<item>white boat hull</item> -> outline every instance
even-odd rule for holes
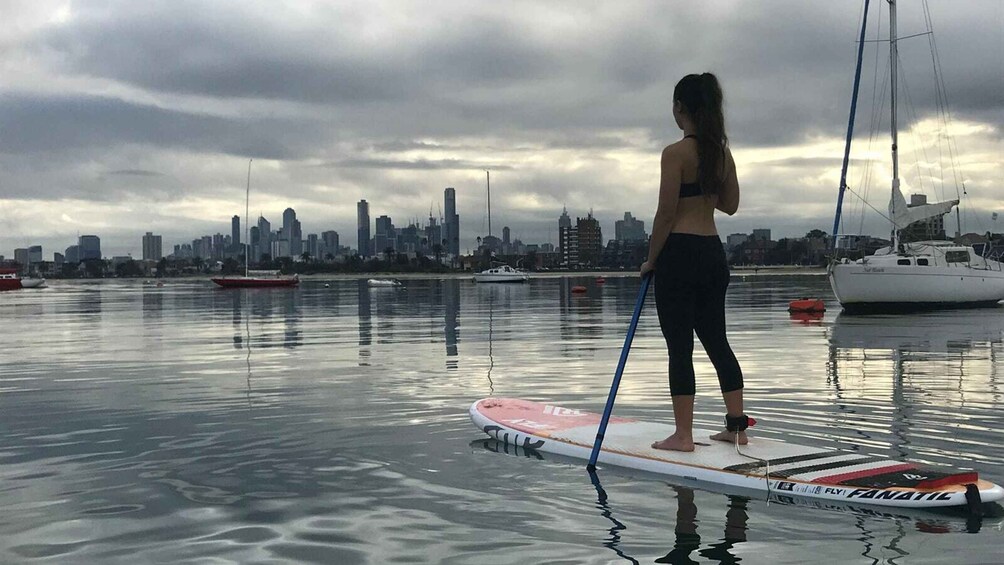
[[[481,283],[515,283],[526,282],[529,278],[527,274],[489,274],[479,273],[474,275],[474,281]]]
[[[21,286],[26,289],[31,288],[44,288],[46,280],[43,278],[21,278]]]
[[[1004,271],[988,269],[976,269],[964,266],[873,265],[865,263],[832,264],[828,273],[831,286],[836,297],[843,307],[851,308],[869,305],[895,305],[925,307],[942,307],[990,305],[1004,299]]]

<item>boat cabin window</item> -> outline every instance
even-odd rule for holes
[[[898,259],[897,261],[897,265],[911,265],[911,260],[906,258],[902,259]]]
[[[917,264],[921,266],[928,266],[930,261],[926,258],[918,258],[917,260]]]
[[[970,259],[968,251],[962,250],[955,251],[947,251],[945,255],[947,263],[967,263]]]

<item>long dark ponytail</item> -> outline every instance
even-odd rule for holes
[[[673,98],[681,103],[685,111],[693,120],[696,130],[696,138],[698,145],[699,169],[699,180],[703,193],[707,195],[717,194],[724,182],[725,175],[726,151],[728,140],[725,132],[723,108],[723,93],[717,78],[714,74],[706,72],[702,74],[689,74],[682,78],[675,87]]]

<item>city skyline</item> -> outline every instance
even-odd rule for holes
[[[492,220],[531,241],[557,241],[550,217],[565,204],[610,226],[627,210],[649,223],[655,209],[660,148],[679,137],[668,105],[675,82],[686,72],[716,71],[725,89],[727,125],[744,193],[738,215],[720,219],[719,233],[745,232],[767,224],[781,237],[831,229],[850,94],[861,3],[688,6],[684,11],[656,1],[614,5],[521,5],[520,9],[449,1],[432,7],[389,2],[332,7],[294,0],[285,11],[251,0],[236,14],[225,5],[165,2],[79,4],[44,0],[12,3],[1,24],[5,81],[0,87],[0,249],[64,247],[80,233],[100,233],[108,255],[140,254],[138,235],[151,230],[173,243],[201,233],[227,233],[226,222],[244,207],[247,158],[253,157],[251,211],[296,209],[306,223],[351,237],[359,199],[382,203],[373,216],[422,217],[445,187],[455,187],[463,248],[473,248],[485,214],[484,169],[492,169]],[[1003,195],[1002,131],[1004,58],[997,56],[1004,20],[1000,5],[937,3],[930,6],[950,103],[953,147],[961,168],[940,173],[940,139],[926,38],[902,41],[900,54],[909,94],[899,115],[904,194],[926,194],[931,201],[955,197],[955,177],[966,184],[962,232],[996,229],[991,217]],[[849,185],[883,211],[888,189],[887,115],[871,124],[884,105],[882,44],[868,43]],[[899,12],[902,34],[922,33],[926,26],[922,9],[905,5]],[[859,231],[882,236],[887,230],[880,215],[868,209]],[[868,40],[881,39],[883,21],[874,2]],[[849,195],[847,222],[857,231],[856,209],[866,210]]]

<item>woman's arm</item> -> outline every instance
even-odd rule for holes
[[[642,269],[642,275],[653,269],[656,261],[664,246],[665,242],[675,223],[682,173],[682,161],[672,145],[663,150],[661,161],[661,175],[658,206],[653,223],[649,249],[648,259]]]
[[[735,163],[730,150],[726,149],[726,168],[724,182],[722,189],[718,197],[716,208],[731,216],[735,214],[738,208],[740,196],[739,184],[738,183]]]

